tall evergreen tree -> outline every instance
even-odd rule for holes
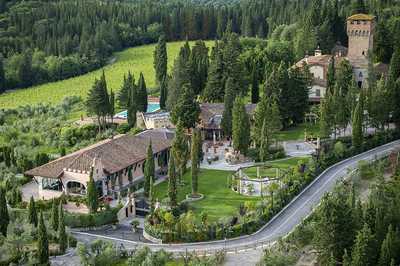
[[[127,83],[127,111],[127,120],[130,127],[133,128],[136,124],[138,107],[137,104],[137,88],[134,82],[133,76],[130,75],[130,73],[128,74]]]
[[[389,72],[386,86],[388,89],[390,93],[392,111],[393,115],[393,119],[396,125],[396,129],[400,129],[400,107],[399,103],[400,99],[400,83],[399,79],[400,75],[400,48],[397,48],[393,54],[391,59],[390,64]]]
[[[151,142],[151,140],[147,149],[147,157],[145,162],[144,175],[144,181],[145,179],[144,186],[144,196],[149,198],[150,194],[151,182],[153,181],[154,183],[155,175],[155,165],[153,151]]]
[[[58,207],[56,202],[53,198],[52,202],[51,219],[51,225],[53,229],[53,230],[57,231],[58,229],[58,222],[59,220]]]
[[[87,183],[87,190],[86,201],[88,208],[91,213],[96,213],[98,208],[98,196],[97,192],[93,175],[93,171],[94,171],[93,167],[91,167],[89,178],[89,180]]]
[[[186,165],[188,158],[189,153],[188,142],[185,134],[183,125],[179,120],[176,126],[176,130],[175,135],[172,146],[172,150],[174,158],[178,170],[179,184],[180,182],[181,184],[183,175],[186,169]]]
[[[352,145],[356,152],[360,152],[362,151],[363,141],[363,112],[364,114],[363,105],[364,97],[362,92],[361,92],[359,101],[357,103],[353,113],[352,122]]]
[[[65,223],[63,205],[62,207],[62,202],[61,200],[58,209],[58,238],[59,248],[62,253],[65,253],[65,251],[67,247],[67,236],[65,228]]]
[[[393,53],[393,48],[391,44],[388,40],[390,40],[390,35],[391,35],[389,30],[387,27],[387,20],[386,22],[383,18],[381,19],[380,19],[376,27],[374,37],[374,53],[375,57],[378,62],[389,63]]]
[[[328,91],[333,92],[335,84],[335,58],[336,57],[332,56],[330,61],[329,63],[327,75],[327,90],[330,90]]]
[[[28,219],[29,223],[37,227],[38,223],[38,219],[37,210],[35,204],[35,200],[34,202],[33,196],[31,196],[30,201],[28,207]]]
[[[10,221],[7,204],[6,199],[6,194],[3,188],[0,185],[0,233],[4,236],[6,237],[7,235],[7,228]]]
[[[383,266],[390,265],[390,264],[392,260],[397,261],[400,257],[400,241],[398,233],[393,230],[393,226],[391,224],[388,229],[388,231],[386,237],[382,243],[380,251],[379,261],[378,265]]]
[[[194,129],[192,134],[191,151],[191,175],[192,195],[195,195],[194,196],[198,194],[198,183],[199,163],[200,165],[199,158],[199,153],[200,139],[201,137],[200,132],[198,129]]]
[[[191,88],[187,86],[185,86],[182,93],[179,97],[178,101],[172,110],[171,115],[171,121],[175,124],[177,124],[179,120],[185,128],[194,128],[198,119],[200,111],[200,107],[194,96],[193,92]]]
[[[340,261],[343,257],[345,249],[350,250],[353,244],[355,236],[355,232],[353,215],[353,211],[351,207],[351,204],[348,199],[346,188],[342,187],[336,187],[334,194],[325,195],[322,200],[318,214],[317,227],[318,228],[316,236],[316,246],[320,252],[320,256],[323,261],[327,261],[333,253],[336,260]]]
[[[162,82],[166,79],[167,75],[168,60],[167,53],[166,42],[165,35],[161,35],[158,40],[154,53],[154,65],[156,80],[157,84],[161,87]]]
[[[374,257],[375,251],[375,245],[373,236],[371,231],[367,224],[365,224],[362,230],[358,232],[353,249],[352,254],[352,261],[351,266],[362,266],[375,265]]]
[[[237,91],[236,86],[238,84],[235,84],[233,79],[232,78],[228,78],[226,82],[224,98],[224,109],[222,117],[221,126],[225,135],[227,136],[231,136],[232,134],[232,110],[234,101],[237,94],[236,91]]]
[[[48,239],[47,232],[43,217],[43,213],[41,211],[39,217],[38,232],[38,237],[37,246],[38,244],[37,250],[38,258],[40,265],[49,265],[49,252]]]
[[[268,157],[269,147],[272,140],[274,134],[282,128],[281,120],[279,112],[279,108],[274,97],[263,97],[257,105],[254,115],[254,119],[253,136],[254,142],[258,148],[260,161],[265,161]]]
[[[254,104],[258,103],[259,99],[259,82],[257,72],[256,63],[254,63],[251,75],[251,81],[252,79],[251,86],[251,102]]]
[[[124,109],[128,109],[130,99],[129,94],[132,89],[132,87],[135,87],[135,81],[133,75],[130,73],[132,72],[128,72],[127,78],[124,74],[123,83],[119,92],[117,96],[117,99],[119,107]]]
[[[148,100],[147,90],[145,80],[142,72],[141,71],[140,76],[138,82],[136,97],[137,97],[137,110],[140,112],[147,112]]]
[[[192,73],[191,82],[191,86],[193,90],[195,95],[198,95],[202,93],[206,85],[209,63],[208,53],[208,49],[204,41],[196,41],[192,49],[190,56],[190,61]]]
[[[89,90],[86,105],[88,114],[93,114],[97,116],[99,126],[100,130],[102,126],[105,127],[106,122],[106,118],[109,113],[110,108],[109,97],[107,90],[106,80],[104,70],[100,79],[101,80],[96,79],[91,89]]]
[[[166,103],[168,92],[168,76],[161,81],[160,86],[160,108],[163,110],[167,109],[166,108]]]
[[[171,75],[171,79],[169,79],[168,86],[167,102],[166,103],[168,110],[172,110],[179,98],[182,93],[185,86],[191,86],[191,79],[190,56],[191,51],[189,44],[186,42],[184,46],[180,50],[178,57],[175,59],[174,64]]]
[[[168,185],[168,194],[171,208],[175,208],[177,205],[177,182],[176,177],[175,162],[173,153],[171,151],[168,167],[168,174],[169,178]]]
[[[202,97],[205,102],[222,102],[224,99],[224,89],[225,91],[223,72],[223,62],[222,53],[219,47],[220,46],[218,41],[217,41],[212,49],[210,67],[209,65],[206,85]]]
[[[367,13],[367,10],[365,5],[364,0],[353,0],[352,9],[352,14]]]
[[[6,81],[4,68],[4,64],[3,62],[4,60],[1,54],[0,55],[0,94],[4,92],[5,92],[6,88]]]
[[[240,154],[247,155],[248,148],[250,143],[250,138],[248,130],[250,127],[250,123],[248,115],[246,111],[245,105],[241,97],[236,97],[232,110],[232,134],[233,146],[235,150],[240,151]]]
[[[113,118],[115,114],[115,95],[113,91],[111,90],[109,98],[109,114],[111,119],[111,123],[113,123]]]

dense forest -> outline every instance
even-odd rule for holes
[[[393,0],[384,1],[370,0],[365,5],[360,1],[339,1],[335,0],[317,1],[308,0],[290,1],[266,0],[238,1],[187,1],[183,0],[169,1],[141,0],[116,2],[111,1],[31,1],[0,0],[0,67],[0,93],[8,89],[28,87],[35,84],[59,80],[82,74],[102,66],[107,63],[113,52],[127,47],[156,42],[161,34],[165,34],[167,41],[186,39],[220,39],[229,23],[232,31],[242,36],[266,38],[270,37],[290,42],[299,58],[319,45],[327,53],[337,41],[346,45],[345,18],[354,11],[367,12],[377,15],[379,21],[376,36],[377,61],[389,61],[396,38],[391,42],[386,42],[388,36],[399,36],[400,24],[398,17],[400,10]]]

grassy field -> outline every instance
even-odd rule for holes
[[[146,82],[147,87],[151,88],[155,87],[155,77],[153,65],[153,52],[156,44],[148,45],[131,48],[115,53],[115,62],[100,69],[83,75],[61,81],[49,83],[24,89],[12,91],[0,95],[0,109],[5,108],[14,108],[23,105],[43,103],[47,103],[56,104],[61,102],[64,97],[76,95],[86,98],[88,90],[92,85],[95,79],[100,77],[102,69],[105,71],[108,87],[114,91],[119,91],[125,74],[130,70],[134,75],[137,82],[140,72],[143,72]],[[173,42],[167,44],[169,70],[171,68],[176,57],[183,42]],[[210,47],[214,42],[209,40],[206,44]]]
[[[295,158],[291,158],[283,160],[278,160],[274,162],[269,163],[270,166],[271,164],[271,168],[266,168],[260,167],[260,173],[261,177],[266,176],[275,177],[277,168],[282,169],[287,169],[290,167],[296,167],[298,163],[298,161],[303,160],[308,160],[308,158],[294,157]],[[244,173],[250,177],[251,178],[257,178],[257,167],[252,167],[244,169]]]
[[[294,128],[291,128],[287,130],[283,131],[281,131],[276,134],[279,141],[298,140],[304,140],[304,135],[306,130],[308,136],[309,135],[315,135],[313,136],[319,135],[319,124],[315,124],[306,123],[302,124],[301,124]]]
[[[230,216],[236,213],[240,204],[246,201],[257,201],[261,198],[255,197],[243,196],[236,193],[227,187],[227,181],[232,172],[227,171],[211,170],[201,169],[199,176],[199,192],[206,196],[202,200],[190,203],[189,206],[199,215],[203,210],[207,213],[210,220],[215,221],[222,217]],[[184,176],[185,185],[178,187],[178,200],[180,201],[184,199],[186,195],[191,192],[190,171],[188,171]],[[167,197],[168,182],[163,182],[155,187],[155,195],[160,200]]]

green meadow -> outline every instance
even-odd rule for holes
[[[48,83],[24,89],[10,91],[0,95],[0,109],[14,108],[23,105],[43,103],[58,104],[67,96],[80,96],[86,99],[87,93],[95,79],[100,77],[102,70],[104,70],[106,75],[108,90],[118,91],[122,85],[123,77],[128,71],[132,72],[137,80],[140,72],[143,72],[146,82],[148,88],[155,88],[155,75],[153,65],[153,55],[155,44],[150,44],[126,49],[120,52],[114,54],[115,59],[113,63],[107,65],[101,69],[79,76],[60,81]],[[180,48],[185,42],[172,42],[167,44],[169,70],[172,67],[174,60],[178,54]],[[214,41],[206,41],[208,47],[212,46]]]

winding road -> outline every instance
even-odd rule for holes
[[[389,154],[394,147],[400,145],[400,140],[398,140],[378,147],[342,161],[325,170],[282,210],[264,226],[258,231],[250,235],[231,239],[208,242],[175,244],[153,244],[127,240],[105,236],[96,233],[74,232],[73,233],[79,241],[88,242],[95,239],[100,238],[112,241],[117,245],[122,244],[127,248],[135,248],[139,246],[146,245],[155,250],[164,249],[170,252],[181,253],[186,251],[207,252],[223,249],[239,252],[258,247],[264,247],[270,244],[289,233],[307,217],[319,203],[326,192],[332,191],[338,181],[343,179],[347,174],[357,166],[358,162],[362,160],[371,161]]]

